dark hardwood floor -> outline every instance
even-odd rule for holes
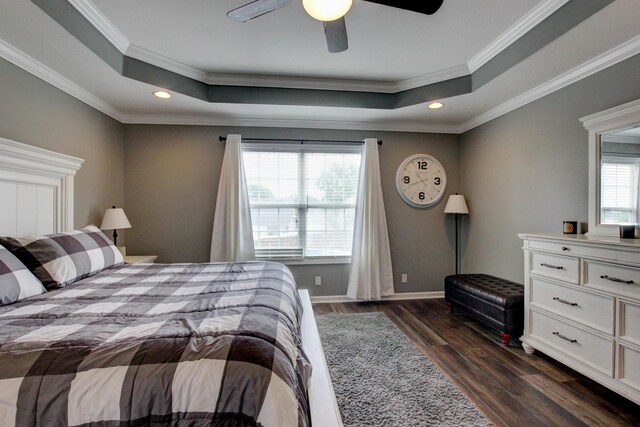
[[[315,314],[383,311],[430,359],[447,373],[457,385],[485,414],[496,426],[620,426],[627,425],[640,426],[640,407],[606,388],[538,352],[529,357],[514,340],[507,349],[503,345],[497,332],[459,313],[450,314],[443,299],[411,301],[367,303],[314,304]]]

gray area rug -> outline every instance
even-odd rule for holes
[[[428,426],[491,426],[492,424],[437,366],[432,363],[384,313],[368,313],[364,314],[328,314],[315,316],[335,391],[345,426],[387,426],[391,427]]]

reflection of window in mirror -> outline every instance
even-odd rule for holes
[[[600,197],[601,203],[600,220],[604,224],[640,223],[639,188],[640,162],[640,127],[619,132],[603,134],[601,138],[601,193]]]

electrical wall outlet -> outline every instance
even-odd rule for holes
[[[407,274],[402,274],[401,279],[402,283],[406,283],[408,282],[408,278]]]
[[[317,286],[321,286],[321,276],[315,276],[315,285]]]

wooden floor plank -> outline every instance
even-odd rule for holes
[[[582,395],[576,392],[575,389],[544,374],[523,376],[523,379],[541,392],[545,394],[574,414],[588,425],[609,426],[613,427],[618,426],[623,426],[628,424],[615,415],[611,415],[598,404],[589,399],[584,399]]]
[[[460,313],[450,314],[443,299],[366,303],[338,303],[313,305],[317,315],[329,313],[361,313],[383,311],[417,347],[449,376],[452,380],[496,426],[536,426],[540,425],[559,426],[633,426],[640,425],[640,406],[620,396],[554,360],[538,352],[531,356],[527,355],[514,339],[508,348],[503,346],[497,332]]]

